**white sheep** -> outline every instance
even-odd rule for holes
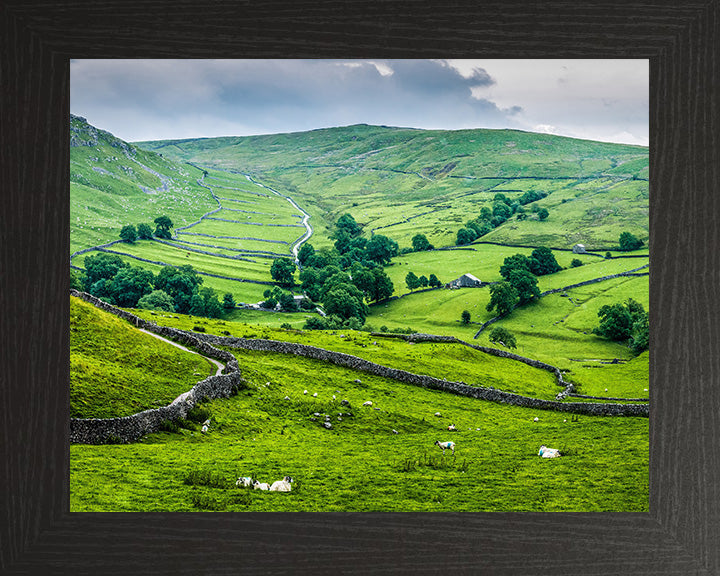
[[[452,424],[448,426],[448,430],[450,431],[454,431],[456,430],[456,426],[453,424]]]
[[[204,434],[208,432],[209,428],[207,425],[203,425],[201,431]]]
[[[542,445],[538,453],[538,456],[544,458],[555,458],[561,456],[560,452],[556,449],[549,448],[543,445]]]
[[[539,420],[538,416],[537,418],[536,416],[534,419],[534,422],[538,422]]]
[[[239,477],[236,482],[236,486],[240,487],[241,486],[248,487],[252,485],[253,481],[251,477]]]
[[[209,418],[203,422],[204,427],[205,426],[209,426],[210,424],[211,423]]]
[[[367,401],[362,404],[364,406],[372,406],[372,401]]]
[[[283,480],[276,481],[271,485],[269,489],[270,491],[287,492],[291,492],[291,482],[293,481],[291,477],[285,476]]]
[[[257,490],[261,490],[268,491],[269,487],[268,483],[261,483],[257,480],[255,480],[253,484],[253,488]]]
[[[441,442],[436,440],[435,445],[439,446],[443,451],[443,456],[446,449],[451,449],[451,450],[454,456],[455,443],[451,441]]]
[[[313,397],[317,397],[318,396],[317,392],[316,392],[312,394]]]

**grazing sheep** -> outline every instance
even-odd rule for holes
[[[313,397],[317,397],[318,396],[317,392],[316,392],[312,394]]]
[[[372,401],[367,401],[362,404],[364,406],[372,406]]]
[[[203,422],[204,427],[205,426],[209,426],[210,424],[211,423],[209,418]]]
[[[306,390],[304,390],[303,393],[305,395],[309,392]]]
[[[253,484],[253,488],[257,490],[261,490],[268,491],[270,486],[266,483],[261,483],[257,480],[255,480]]]
[[[451,450],[454,456],[455,443],[451,441],[441,442],[436,440],[435,445],[439,446],[443,451],[443,456],[446,449],[451,449]]]
[[[291,486],[292,478],[286,475],[283,480],[276,481],[271,485],[269,489],[270,491],[287,492],[291,492]]]
[[[248,487],[252,485],[253,481],[251,477],[239,477],[236,482],[236,486],[240,487],[241,486]]]
[[[440,412],[436,412],[434,415],[437,417],[441,417],[441,413]]]
[[[453,424],[452,424],[448,426],[448,430],[450,431],[454,431],[456,430],[456,426]]]
[[[534,419],[534,422],[538,422],[539,420],[538,416],[537,418],[536,416]]]
[[[208,432],[209,428],[207,425],[203,425],[201,431],[204,434]]]
[[[543,445],[542,445],[538,453],[538,456],[544,458],[555,458],[561,456],[560,452],[556,449],[549,448]]]

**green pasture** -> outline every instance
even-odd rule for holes
[[[234,397],[205,404],[212,414],[209,434],[186,430],[153,434],[134,444],[97,446],[73,445],[70,451],[70,511],[648,511],[648,421],[644,418],[581,417],[575,421],[567,414],[505,406],[431,391],[307,359],[265,353],[236,352],[249,387]],[[290,474],[294,479],[292,493],[272,493],[235,487],[235,478],[247,475],[269,482]],[[554,460],[539,459],[536,454],[541,444],[559,448],[566,455]],[[453,440],[457,445],[455,457],[434,447],[435,440]],[[323,414],[329,414],[332,429],[322,428]],[[446,429],[451,423],[458,428],[454,433]],[[374,402],[372,407],[361,406],[367,400]]]
[[[202,357],[179,349],[135,329],[128,323],[77,298],[70,298],[70,416],[76,418],[101,418],[129,415],[139,411],[165,405],[206,377],[215,373],[215,366]]]
[[[291,227],[261,225],[265,222],[272,223],[270,219],[260,220],[258,215],[239,215],[232,219],[244,223],[228,222],[218,220],[204,219],[199,223],[191,228],[178,233],[189,232],[204,234],[208,234],[212,236],[228,236],[251,239],[246,241],[255,245],[259,243],[253,239],[282,241],[291,244],[302,236],[305,232],[305,227],[298,224]],[[278,248],[282,248],[283,244],[267,243],[264,244]],[[260,225],[249,224],[254,221]],[[289,251],[288,247],[284,248]]]

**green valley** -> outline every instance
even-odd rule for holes
[[[71,286],[80,297],[71,297],[71,416],[76,426],[98,427],[93,440],[71,444],[71,511],[647,511],[649,494],[649,221],[648,148],[510,130],[425,130],[361,124],[286,134],[125,142],[75,116],[71,116]],[[242,385],[177,409],[185,416],[153,424],[151,416],[136,419],[145,433],[129,442],[114,431],[114,420],[167,406],[203,380],[221,388],[225,379],[212,380],[219,360],[227,380],[232,372],[227,353],[237,361]],[[294,478],[292,492],[284,494],[236,486],[240,476],[271,482],[288,475]],[[449,391],[409,382],[404,374],[450,384]],[[551,460],[537,457],[541,444],[559,449],[563,457]],[[184,343],[182,350],[139,330],[147,322],[147,330]],[[296,353],[295,344],[319,350],[313,358]],[[435,441],[455,443],[454,454],[440,450]],[[380,372],[367,371],[365,362],[382,367]]]

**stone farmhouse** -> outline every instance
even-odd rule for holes
[[[470,273],[466,273],[446,285],[446,288],[452,288],[475,287],[479,287],[483,284],[479,279]]]

